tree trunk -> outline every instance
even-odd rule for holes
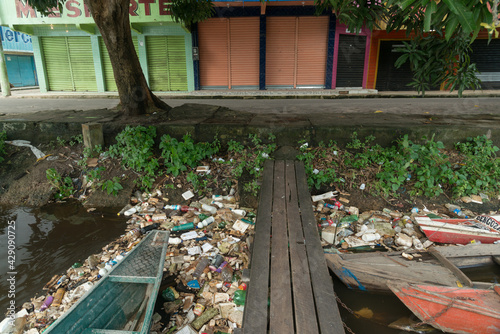
[[[112,66],[115,79],[117,85],[121,108],[125,115],[139,115],[151,113],[160,110],[167,111],[172,109],[152,93],[147,83],[141,68],[140,63],[133,44],[130,25],[129,12],[130,0],[85,0],[93,17],[95,22],[101,33],[104,42],[107,48]]]

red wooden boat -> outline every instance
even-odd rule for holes
[[[432,218],[427,216],[414,217],[416,221],[429,240],[439,243],[467,244],[474,240],[483,243],[492,243],[500,239],[500,216],[479,216],[469,219]]]
[[[448,287],[443,286],[425,285],[402,283],[388,283],[389,287],[404,304],[423,322],[445,332],[456,333],[476,333],[487,334],[500,333],[500,286],[496,285],[493,289],[483,289]]]

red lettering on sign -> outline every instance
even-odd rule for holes
[[[137,2],[134,0],[130,0],[129,15],[132,16],[138,16],[137,12],[138,6]]]
[[[30,17],[35,18],[37,17],[35,10],[24,1],[20,0],[15,0],[17,18],[23,18],[23,14],[26,18]]]
[[[66,2],[66,9],[69,11],[67,15],[68,17],[72,17],[72,18],[81,16],[82,14],[81,10],[77,7],[75,7],[80,5],[80,3],[78,1],[74,0],[68,0],[70,1]]]
[[[159,15],[169,15],[171,14],[170,9],[170,1],[168,0],[159,0]]]
[[[47,16],[50,17],[61,17],[61,15],[57,7],[53,7],[51,10],[51,13]]]
[[[151,3],[155,3],[157,1],[155,0],[139,0],[139,4],[140,3],[144,4],[145,11],[145,15],[148,16],[150,16],[151,15],[150,6]]]

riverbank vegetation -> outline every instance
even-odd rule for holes
[[[404,197],[408,198],[423,197],[431,199],[443,195],[451,199],[480,194],[485,198],[498,198],[500,177],[500,159],[497,155],[499,148],[485,136],[474,137],[458,143],[451,149],[445,149],[443,143],[432,138],[422,138],[418,142],[410,140],[407,135],[401,137],[385,148],[374,143],[375,137],[358,138],[357,133],[353,133],[350,142],[342,148],[333,141],[312,147],[305,141],[298,141],[296,149],[296,159],[303,161],[308,175],[308,182],[312,192],[334,189],[344,192],[358,190],[367,195],[382,197],[386,199]],[[243,142],[230,140],[223,145],[217,137],[211,142],[195,143],[190,134],[185,134],[180,140],[164,134],[158,142],[155,127],[126,127],[116,138],[116,143],[105,150],[99,147],[94,150],[99,153],[93,164],[89,165],[90,150],[85,151],[79,163],[82,167],[83,185],[93,184],[93,190],[99,189],[113,195],[121,191],[122,171],[126,170],[135,175],[135,188],[148,192],[160,183],[175,185],[179,188],[191,188],[196,194],[228,187],[237,182],[245,193],[256,196],[260,186],[260,179],[265,159],[272,158],[277,148],[274,135],[251,135]],[[63,194],[67,196],[68,185],[59,188],[52,179],[51,183],[58,189],[58,198]],[[103,177],[111,160],[120,167]],[[82,195],[82,187],[78,187],[75,182],[74,197]]]

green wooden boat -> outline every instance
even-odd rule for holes
[[[152,231],[120,262],[88,292],[64,314],[47,329],[43,334],[80,334],[98,333],[103,334],[122,334],[126,333],[139,334],[148,334],[160,283],[162,278],[164,262],[168,245],[169,232],[163,231]]]

